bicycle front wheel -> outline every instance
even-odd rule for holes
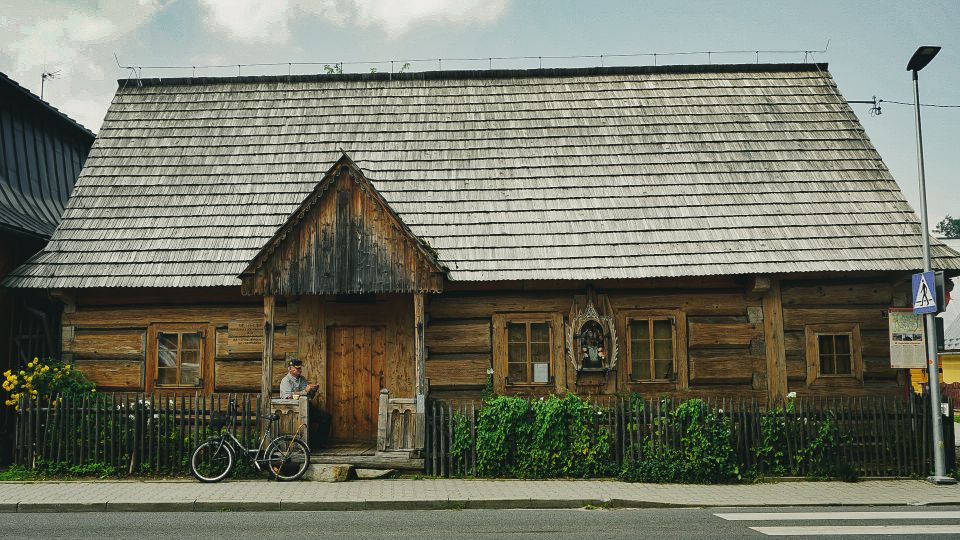
[[[234,453],[230,446],[217,439],[211,439],[203,442],[196,448],[191,456],[190,464],[191,474],[201,482],[218,482],[225,478],[232,470],[235,460]]]
[[[308,447],[299,439],[294,440],[292,436],[281,436],[273,440],[268,447],[266,453],[270,473],[279,481],[292,481],[301,478],[305,473],[310,463],[310,455]]]

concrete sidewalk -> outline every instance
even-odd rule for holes
[[[508,509],[577,508],[589,505],[619,508],[665,507],[887,505],[929,505],[960,504],[960,485],[935,486],[921,480],[882,480],[854,483],[828,482],[793,482],[716,486],[661,484],[635,484],[612,481],[551,480],[545,481],[428,479],[423,480],[402,479],[398,480],[368,480],[339,483],[306,482],[280,483],[265,480],[229,481],[217,484],[202,484],[191,480],[151,481],[0,482],[0,512],[183,511],[370,510],[461,509],[489,508]]]

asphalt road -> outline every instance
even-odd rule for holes
[[[680,539],[763,538],[769,533],[801,534],[813,538],[837,538],[838,532],[860,537],[870,534],[891,534],[898,538],[928,538],[932,534],[948,537],[960,537],[960,507],[935,507],[752,508],[515,510],[371,511],[360,512],[148,513],[4,514],[0,524],[0,538],[278,538],[287,539],[320,538],[370,539],[374,538],[457,539],[465,538],[554,539],[621,539],[654,538],[659,540]]]

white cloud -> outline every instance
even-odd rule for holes
[[[232,39],[239,41],[270,43],[284,43],[289,39],[289,22],[302,14],[308,14],[341,26],[351,24],[362,27],[380,27],[389,38],[398,37],[420,23],[486,24],[498,20],[505,12],[510,0],[276,0],[269,2],[258,0],[198,0],[205,11],[205,21],[212,27],[225,33]]]
[[[488,24],[497,20],[506,10],[508,0],[351,0],[355,11],[355,20],[360,24],[366,26],[373,25],[382,27],[390,37],[396,37],[408,31],[410,27],[421,22],[444,22],[458,24]]]
[[[292,15],[290,0],[278,0],[266,1],[260,0],[198,0],[205,13],[204,21],[213,28],[224,32],[230,37],[239,41],[248,41],[274,43],[286,42],[289,34],[288,22]]]
[[[11,64],[6,68],[17,81],[35,93],[40,95],[40,73],[44,70],[57,71],[59,81],[52,81],[44,97],[84,124],[97,129],[108,104],[96,99],[99,93],[89,86],[81,89],[77,81],[105,82],[103,47],[116,42],[121,37],[135,30],[148,21],[167,4],[169,0],[139,0],[135,2],[120,0],[89,2],[46,0],[35,0],[4,6],[0,22],[0,61]],[[51,99],[51,94],[60,99]]]

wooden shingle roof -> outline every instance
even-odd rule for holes
[[[22,287],[202,286],[240,285],[237,276],[346,150],[411,232],[431,246],[453,281],[628,278],[820,271],[912,270],[920,267],[919,222],[823,64],[760,65],[577,69],[122,81],[61,223],[46,250],[15,272],[7,283]],[[937,243],[938,267],[960,268],[956,253]]]

